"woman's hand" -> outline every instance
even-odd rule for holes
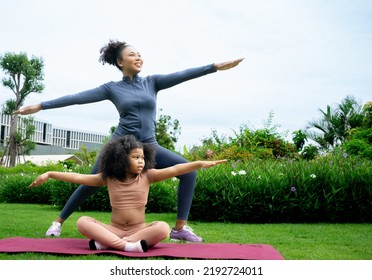
[[[220,71],[223,70],[227,70],[232,68],[236,66],[245,59],[243,58],[239,58],[241,59],[231,60],[233,61],[228,61],[220,63],[215,63],[214,65],[216,69],[216,70]]]
[[[44,173],[38,176],[28,187],[31,188],[38,186],[45,182],[49,179],[49,173],[47,172],[45,173]]]
[[[35,105],[31,105],[21,108],[20,109],[13,112],[13,114],[27,115],[32,114],[39,112],[42,108],[41,109],[41,104],[37,104]]]

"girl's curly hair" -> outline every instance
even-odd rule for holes
[[[118,65],[117,60],[121,58],[121,54],[123,49],[130,45],[125,42],[121,42],[117,40],[110,40],[109,43],[104,46],[100,49],[100,54],[99,61],[103,64],[107,63],[111,65],[115,65],[119,70],[122,70],[120,66]]]
[[[108,178],[112,179],[116,179],[122,181],[126,179],[130,169],[129,162],[129,155],[132,150],[138,148],[143,149],[144,153],[145,161],[145,165],[143,171],[153,168],[155,165],[155,149],[154,145],[144,144],[140,142],[132,135],[126,135],[111,141],[106,144],[102,151],[101,156],[101,160],[100,171],[104,180]]]

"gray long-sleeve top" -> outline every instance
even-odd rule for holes
[[[120,81],[106,83],[96,88],[65,96],[40,103],[43,110],[63,107],[72,105],[93,103],[105,100],[110,100],[115,106],[120,114],[119,123],[114,133],[117,136],[132,134],[140,141],[146,143],[156,143],[155,131],[156,119],[156,98],[158,91],[168,88],[188,80],[200,77],[217,71],[213,64],[204,66],[193,68],[169,74],[165,74],[150,75],[146,77],[142,77],[135,75],[132,80],[126,76]]]

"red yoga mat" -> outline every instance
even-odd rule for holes
[[[0,240],[0,253],[18,253],[31,252],[57,254],[72,255],[103,254],[113,254],[128,257],[166,257],[196,259],[206,259],[261,260],[284,260],[281,254],[271,246],[263,244],[246,244],[224,243],[204,243],[194,244],[164,243],[160,243],[153,247],[149,248],[148,252],[144,253],[135,253],[113,250],[102,250],[98,251],[89,249],[88,240],[76,238],[32,238],[14,237]]]

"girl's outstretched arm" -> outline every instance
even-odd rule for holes
[[[179,164],[167,168],[161,169],[154,169],[153,178],[152,176],[153,182],[159,182],[176,176],[184,174],[203,168],[209,168],[213,166],[227,162],[227,160],[218,160],[214,161],[197,161]]]
[[[78,184],[82,184],[90,186],[100,187],[105,185],[105,183],[102,178],[101,174],[85,174],[66,172],[59,172],[49,171],[47,172],[42,174],[37,177],[29,186],[30,188],[38,186],[45,182],[49,179],[54,179],[62,181],[67,182]]]

